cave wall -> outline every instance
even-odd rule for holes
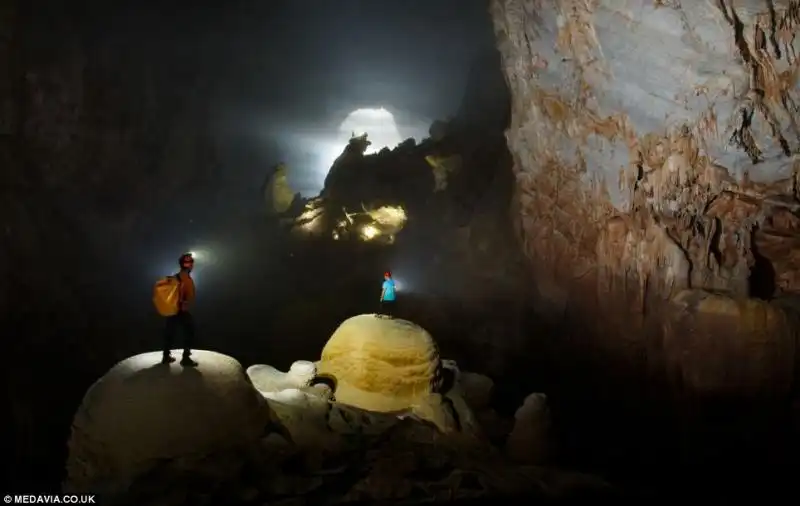
[[[117,36],[105,23],[101,6],[92,12],[81,10],[89,4],[8,1],[0,3],[0,170],[0,273],[4,282],[0,295],[0,327],[2,336],[4,404],[9,409],[12,428],[1,440],[15,462],[11,480],[18,484],[48,482],[61,470],[56,452],[62,451],[69,419],[87,384],[112,363],[136,349],[136,336],[127,335],[121,320],[117,296],[126,295],[136,273],[123,268],[134,264],[135,248],[155,222],[162,225],[165,214],[176,205],[172,196],[180,190],[185,202],[214,180],[213,153],[209,153],[208,108],[209,83],[159,51],[156,35],[143,42]],[[53,383],[58,381],[58,396],[53,395]],[[115,272],[115,285],[108,277]]]
[[[762,390],[770,383],[783,393],[791,387],[796,351],[795,331],[785,311],[768,302],[749,301],[783,299],[799,292],[800,260],[796,154],[799,148],[796,25],[800,4],[796,1],[731,0],[686,2],[633,0],[492,0],[490,10],[512,100],[512,119],[506,137],[514,159],[516,193],[512,213],[533,272],[538,312],[566,333],[588,335],[626,363],[639,362],[644,369],[676,370],[674,380],[692,388],[714,391],[728,387]],[[713,292],[715,298],[695,293],[706,302],[686,303],[687,290]],[[700,354],[715,360],[696,360]]]

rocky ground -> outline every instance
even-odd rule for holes
[[[177,462],[167,463],[136,483],[122,504],[256,504],[306,505],[327,504],[417,504],[472,500],[491,501],[518,499],[533,500],[599,499],[613,497],[617,492],[602,480],[585,475],[532,466],[513,466],[488,444],[455,436],[444,436],[431,426],[412,419],[387,421],[378,433],[370,434],[369,419],[362,413],[355,413],[349,433],[330,435],[341,446],[338,452],[311,453],[299,451],[280,436],[271,435],[264,439],[262,448],[253,449],[251,459],[242,462],[238,454],[209,456],[207,466],[188,471]]]
[[[318,374],[314,362],[296,362],[287,374],[262,364],[244,370],[233,358],[202,350],[195,353],[199,368],[187,371],[176,365],[158,365],[159,352],[133,356],[114,367],[89,389],[74,419],[64,491],[99,493],[104,503],[126,505],[230,504],[234,505],[289,504],[418,504],[521,499],[545,501],[606,498],[621,494],[601,478],[552,468],[542,450],[549,446],[545,395],[532,395],[513,419],[503,418],[491,409],[493,385],[487,377],[459,370],[452,360],[441,364],[437,355],[419,359],[433,367],[409,375],[409,365],[386,366],[394,351],[375,348],[370,353],[384,365],[367,358],[365,368],[383,367],[382,378],[359,376],[350,367],[342,369],[324,353],[318,366],[328,372]],[[350,382],[357,382],[360,394],[349,388],[348,395],[355,404],[375,402],[364,392],[381,384],[399,404],[414,403],[409,409],[386,414],[339,402],[334,395]],[[389,392],[416,378],[435,390],[420,397],[403,397]],[[354,338],[351,330],[330,340],[339,352],[348,340],[365,347],[360,338]],[[441,424],[442,416],[429,416],[439,408],[449,421]],[[376,319],[381,328],[396,324]],[[407,338],[397,335],[398,344]]]

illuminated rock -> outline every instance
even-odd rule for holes
[[[263,191],[266,204],[270,213],[277,214],[281,214],[287,212],[299,195],[293,191],[288,181],[287,166],[282,163],[276,166],[273,171],[264,184]]]
[[[433,423],[442,431],[458,430],[458,425],[449,402],[445,402],[445,392],[441,392],[443,383],[443,369],[436,344],[428,332],[414,323],[405,320],[384,318],[373,315],[360,315],[348,319],[339,326],[323,349],[321,360],[317,364],[319,375],[333,377],[336,385],[335,397],[338,402],[370,411],[389,413],[410,413]]]
[[[787,1],[652,2],[643,0],[494,0],[490,4],[503,69],[512,97],[512,121],[506,133],[516,177],[514,208],[522,245],[532,270],[535,305],[541,317],[563,328],[603,340],[603,348],[614,354],[630,354],[625,359],[630,367],[653,367],[653,353],[664,352],[675,361],[690,340],[708,355],[703,360],[700,353],[682,368],[687,381],[708,393],[713,387],[729,392],[735,385],[750,388],[770,378],[782,389],[784,371],[769,373],[756,380],[752,359],[737,348],[764,339],[765,333],[746,325],[751,318],[777,326],[777,321],[755,316],[768,310],[760,303],[707,302],[729,308],[712,316],[700,314],[705,336],[690,333],[667,338],[667,350],[646,350],[652,330],[682,316],[661,311],[665,303],[685,288],[725,293],[736,299],[769,297],[800,292],[800,250],[795,246],[800,237],[796,152],[799,150],[796,3]],[[742,369],[749,379],[724,377],[713,361],[727,362],[732,371]],[[732,328],[739,343],[720,341]],[[649,356],[647,365],[628,363]]]
[[[324,202],[322,198],[315,198],[306,203],[302,211],[294,220],[292,229],[294,233],[302,235],[319,235],[325,233],[325,215]]]
[[[355,239],[366,242],[380,242],[386,244],[393,243],[396,235],[403,230],[407,220],[406,210],[401,206],[386,205],[368,209],[362,202],[360,210],[351,211],[344,207],[331,206],[325,198],[318,198],[309,202],[306,206],[304,212],[294,219],[293,231],[300,236],[318,236],[329,237],[335,240]]]
[[[269,412],[264,401],[248,380],[242,367],[235,359],[218,353],[198,350],[192,355],[199,365],[195,368],[184,368],[177,364],[160,365],[161,352],[153,352],[137,355],[122,361],[111,369],[88,390],[74,418],[69,446],[65,490],[93,492],[121,490],[132,480],[165,460],[196,457],[255,444],[263,434],[269,419]]]
[[[336,399],[340,402],[369,410],[383,412],[403,411],[435,392],[441,381],[441,362],[436,344],[428,332],[414,323],[400,319],[381,318],[374,315],[360,315],[348,319],[339,326],[325,345],[317,367],[320,375],[332,376],[336,382]]]
[[[462,163],[460,155],[445,157],[430,155],[425,156],[426,162],[431,166],[434,176],[434,192],[444,191],[447,187],[448,180],[448,176],[453,173],[458,171]]]
[[[306,361],[297,361],[293,363],[288,372],[282,372],[271,366],[259,364],[248,367],[246,373],[258,391],[263,394],[290,389],[302,389],[310,386],[316,374],[316,368],[312,362]]]

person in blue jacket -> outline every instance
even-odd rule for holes
[[[391,272],[388,271],[384,273],[384,279],[381,292],[380,301],[380,308],[379,315],[384,317],[393,318],[395,314],[396,304],[396,287],[395,282],[392,278]]]

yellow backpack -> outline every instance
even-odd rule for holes
[[[180,279],[178,274],[165,277],[156,282],[153,292],[153,302],[158,313],[162,316],[167,317],[175,315],[179,312],[180,298]]]

